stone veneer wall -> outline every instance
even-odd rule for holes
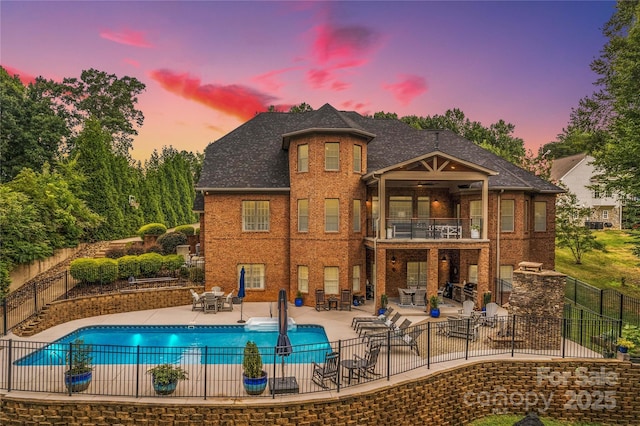
[[[536,349],[551,349],[558,348],[561,342],[561,335],[555,331],[559,328],[557,321],[561,321],[563,316],[566,275],[553,271],[545,270],[533,271],[521,269],[513,271],[512,290],[507,309],[510,315],[515,315],[528,317],[527,325],[528,329],[526,334],[529,341],[525,342],[525,347]],[[516,338],[519,333],[516,329]]]
[[[189,287],[199,293],[204,291],[204,287],[195,285],[188,287],[155,288],[103,295],[89,296],[53,302],[28,326],[13,331],[17,335],[33,335],[54,326],[73,320],[102,315],[186,305],[193,303]]]
[[[595,422],[605,425],[636,425],[640,406],[636,387],[640,379],[640,366],[612,360],[578,360],[574,359],[542,361],[512,360],[479,361],[391,385],[380,382],[381,388],[348,395],[334,394],[330,397],[306,400],[285,397],[274,399],[257,398],[253,401],[173,400],[169,397],[156,400],[102,401],[98,399],[83,400],[81,395],[61,396],[56,400],[50,395],[41,400],[10,394],[0,394],[0,425],[140,425],[233,425],[237,426],[274,425],[320,426],[325,425],[463,425],[475,419],[495,413],[512,413],[523,415],[530,410],[543,410],[542,415],[568,421]]]

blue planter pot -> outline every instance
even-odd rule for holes
[[[430,309],[430,316],[433,318],[438,318],[440,315],[440,309],[438,308],[434,308]]]
[[[263,393],[266,387],[267,383],[267,374],[263,370],[263,377],[257,378],[250,378],[243,374],[243,384],[246,392],[250,395],[259,395]]]
[[[171,382],[167,384],[162,384],[153,382],[153,386],[156,393],[160,395],[169,395],[173,393],[176,389],[178,383],[176,380],[175,382]]]
[[[70,374],[67,372],[65,372],[65,387],[72,392],[80,392],[86,390],[89,386],[92,379],[92,371],[78,374]]]
[[[386,312],[386,308],[380,308],[378,311],[378,315],[382,315]]]
[[[296,307],[300,307],[303,306],[303,299],[301,298],[295,298],[295,300],[294,302]]]
[[[620,353],[628,353],[628,348],[624,346],[619,346],[618,349]]]

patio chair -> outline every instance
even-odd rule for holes
[[[455,337],[473,341],[477,340],[479,333],[479,325],[470,317],[447,317],[447,337]]]
[[[324,290],[318,289],[317,289],[315,293],[316,301],[315,308],[317,312],[318,310],[319,312],[320,308],[327,310],[327,303],[325,298],[325,294]]]
[[[358,369],[357,372],[358,377],[368,378],[370,376],[368,375],[377,376],[381,374],[375,372],[377,361],[380,351],[380,345],[376,344],[372,344],[369,348],[365,353],[365,357],[360,357],[356,354],[354,354],[354,360],[357,364]]]
[[[498,304],[493,302],[487,304],[484,312],[482,312],[480,319],[480,324],[484,326],[495,327],[497,322]]]
[[[423,288],[418,288],[415,293],[413,299],[415,305],[418,306],[426,306],[426,298],[427,290]]]
[[[351,291],[347,289],[343,289],[341,292],[340,305],[340,309],[341,311],[343,308],[347,308],[350,312],[351,310],[352,302],[352,298]]]
[[[212,312],[217,313],[219,304],[219,297],[218,297],[211,293],[205,293],[203,298],[204,300],[204,313],[207,313]]]
[[[337,385],[338,371],[338,362],[339,354],[336,352],[327,353],[323,366],[313,361],[313,373],[312,378],[313,382],[325,389],[329,389],[325,382],[329,380],[333,382]]]
[[[463,302],[463,306],[461,310],[460,308],[458,311],[459,316],[464,317],[472,317],[473,315],[474,310],[475,302],[471,300],[467,300]]]
[[[357,325],[356,330],[360,336],[364,335],[369,331],[375,331],[379,332],[392,328],[402,315],[397,311],[392,318],[384,321],[377,322],[377,321],[359,324]]]
[[[354,317],[352,320],[352,326],[355,330],[359,323],[368,323],[373,322],[379,320],[386,321],[394,310],[392,307],[386,309],[384,314],[376,316],[362,317]]]
[[[398,331],[390,336],[384,335],[374,336],[370,339],[370,343],[379,344],[383,347],[407,347],[411,350],[416,352],[416,354],[420,356],[420,352],[417,339],[424,329],[424,328],[415,325],[412,329],[408,329],[412,322],[409,321],[406,327],[404,323],[399,327]]]
[[[364,335],[363,340],[369,344],[386,342],[388,335],[388,329],[379,328],[377,329],[369,330],[373,332],[372,333]],[[405,319],[399,326],[391,326],[392,336],[402,336],[404,333],[412,323],[409,319]]]
[[[220,298],[218,309],[220,311],[233,311],[233,291],[232,291],[224,298]]]
[[[402,306],[411,306],[413,303],[412,295],[411,294],[404,291],[404,289],[398,289],[399,293],[399,305]]]
[[[204,310],[204,301],[193,289],[189,289],[192,295],[192,311],[199,310]]]
[[[211,292],[219,292],[221,291],[221,287],[217,286],[215,286],[211,288]]]

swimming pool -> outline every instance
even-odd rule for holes
[[[248,329],[241,325],[212,325],[208,326],[194,325],[148,326],[127,325],[123,326],[92,326],[80,328],[69,334],[16,361],[17,366],[44,365],[62,365],[66,363],[66,355],[70,348],[70,343],[79,338],[92,347],[93,364],[147,364],[170,363],[207,364],[242,364],[244,345],[250,340],[255,342],[260,349],[264,363],[272,363],[274,359],[274,351],[278,335],[278,330],[268,329],[259,331]],[[324,328],[317,325],[298,325],[289,329],[288,333],[294,351],[287,359],[287,363],[297,363],[322,362],[326,353],[331,350]]]

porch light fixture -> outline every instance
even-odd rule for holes
[[[446,255],[443,255],[441,259],[441,262],[446,263],[447,261]]]
[[[391,262],[394,266],[396,262],[396,257],[394,256],[392,256],[391,258]]]

